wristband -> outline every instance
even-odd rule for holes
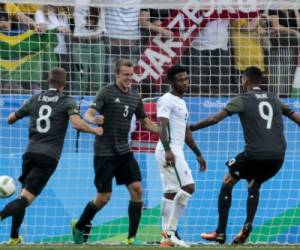
[[[170,142],[165,142],[167,141],[163,142],[162,143],[162,144],[164,148],[165,151],[171,150],[169,143]]]
[[[193,152],[194,152],[196,156],[201,156],[202,155],[198,147],[195,147],[191,148]]]

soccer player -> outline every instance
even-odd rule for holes
[[[85,132],[95,134],[99,136],[103,133],[102,127],[94,128],[90,127],[80,116],[74,99],[63,94],[62,92],[66,83],[66,73],[64,69],[60,68],[55,68],[50,72],[49,79],[49,90],[32,97],[21,106],[17,111],[10,114],[7,119],[8,124],[12,124],[26,116],[30,116],[29,135],[29,142],[26,151],[23,156],[22,175],[18,178],[22,185],[22,189],[19,197],[6,205],[0,212],[0,217],[3,221],[6,217],[12,216],[12,224],[9,245],[17,245],[22,242],[22,238],[19,234],[19,229],[22,223],[25,213],[26,208],[30,205],[41,192],[54,172],[60,158],[67,129],[69,120],[71,121],[73,128]]]
[[[261,70],[253,66],[246,69],[241,78],[242,87],[245,93],[232,99],[225,107],[224,109],[213,116],[190,126],[190,129],[193,131],[216,124],[226,117],[234,114],[238,114],[242,125],[246,145],[244,151],[231,160],[226,163],[228,167],[229,171],[225,176],[219,193],[218,204],[219,219],[218,226],[215,232],[201,234],[202,238],[209,241],[215,241],[223,244],[226,239],[226,229],[231,200],[232,190],[235,184],[241,179],[246,179],[248,183],[247,214],[245,222],[242,229],[234,239],[232,244],[242,244],[246,242],[252,230],[252,226],[259,201],[259,193],[261,184],[273,177],[280,169],[284,161],[286,145],[282,115],[286,116],[299,125],[300,125],[300,116],[293,111],[274,94],[263,91],[260,87],[263,76]]]
[[[157,106],[157,116],[159,128],[159,134],[160,140],[156,148],[155,155],[160,167],[163,190],[163,195],[161,207],[162,221],[162,234],[163,238],[161,242],[161,247],[174,246],[189,247],[186,243],[177,236],[176,232],[178,222],[195,189],[195,186],[191,171],[185,159],[183,148],[185,143],[190,147],[195,154],[197,160],[200,165],[200,171],[206,171],[206,163],[201,154],[201,153],[194,140],[191,131],[187,125],[188,119],[188,111],[183,97],[184,93],[188,91],[189,85],[189,79],[186,69],[180,66],[173,66],[168,70],[167,78],[173,89],[168,93],[164,94],[159,100]]]
[[[138,93],[131,89],[133,72],[133,64],[130,60],[121,59],[116,62],[116,83],[107,86],[103,88],[96,94],[95,99],[87,111],[85,115],[86,120],[94,124],[98,124],[98,118],[103,115],[104,119],[103,127],[105,132],[102,137],[96,136],[94,146],[94,163],[95,177],[94,181],[97,191],[96,197],[92,201],[88,202],[78,221],[73,221],[72,225],[73,239],[76,244],[80,244],[87,240],[86,235],[90,229],[92,220],[98,211],[102,209],[107,204],[111,197],[112,191],[112,181],[115,176],[118,185],[125,184],[130,194],[130,200],[128,209],[129,221],[129,228],[127,244],[133,244],[136,236],[142,212],[142,208],[143,204],[142,199],[141,174],[138,164],[133,155],[130,151],[128,143],[128,134],[130,130],[131,120],[134,113],[144,128],[153,132],[158,132],[157,125],[151,122],[145,113],[143,103]]]

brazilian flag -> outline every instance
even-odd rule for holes
[[[57,44],[57,35],[52,31],[42,34],[38,34],[31,30],[25,32],[20,34],[6,34],[0,33],[0,81],[12,81],[23,82],[25,81],[43,83],[48,77],[49,70],[58,64],[57,58],[54,52],[54,49]]]

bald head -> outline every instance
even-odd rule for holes
[[[61,88],[65,86],[66,82],[66,73],[65,69],[57,67],[52,69],[49,75],[49,83],[50,87],[57,88]]]

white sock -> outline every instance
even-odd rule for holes
[[[177,229],[178,220],[179,220],[188,202],[188,201],[191,196],[192,195],[183,190],[179,190],[181,191],[178,191],[174,199],[172,208],[168,223],[167,228],[170,230],[176,231]]]
[[[167,228],[167,226],[170,216],[174,201],[164,197],[162,198],[161,207],[161,214],[162,230],[166,230]]]

